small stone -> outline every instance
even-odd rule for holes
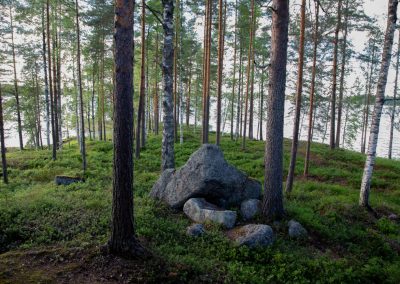
[[[249,220],[259,213],[261,204],[260,200],[256,199],[249,199],[242,202],[241,205],[240,211],[242,216],[244,220]]]
[[[389,215],[388,218],[390,220],[397,220],[398,218],[399,217],[395,214],[393,213]]]
[[[298,222],[294,220],[290,220],[288,223],[288,233],[291,238],[306,238],[308,234],[306,229]]]
[[[201,224],[194,224],[190,226],[188,226],[186,231],[187,235],[191,236],[196,237],[203,235],[205,232],[204,226]]]
[[[261,224],[250,224],[244,226],[235,228],[227,232],[228,238],[232,240],[236,245],[240,246],[244,245],[252,248],[259,246],[269,246],[273,244],[274,240],[274,234],[272,229],[270,226]]]
[[[86,181],[85,180],[81,178],[77,177],[60,176],[56,176],[55,179],[56,186],[57,185],[69,185],[73,183],[82,182]]]
[[[210,221],[215,223],[220,224],[227,228],[232,228],[236,222],[237,214],[235,211],[225,210],[220,208],[215,205],[208,202],[203,198],[190,198],[184,205],[183,210],[186,215],[195,222],[204,223],[207,221]]]

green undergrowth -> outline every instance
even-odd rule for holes
[[[149,249],[172,265],[183,265],[190,268],[191,273],[183,272],[178,278],[185,282],[193,278],[193,273],[205,276],[199,278],[211,282],[223,280],[228,283],[307,283],[311,282],[328,283],[400,283],[400,222],[389,219],[390,214],[400,215],[400,162],[378,158],[372,182],[371,204],[378,214],[379,219],[357,206],[362,170],[365,157],[359,153],[343,150],[330,151],[327,146],[314,143],[312,147],[310,177],[306,179],[302,177],[305,145],[300,143],[293,194],[285,198],[286,220],[271,225],[276,233],[276,242],[272,247],[252,250],[234,247],[226,238],[223,229],[207,224],[208,232],[204,237],[192,238],[186,236],[185,231],[190,222],[182,213],[173,211],[148,197],[148,193],[160,174],[161,136],[150,136],[140,158],[135,161],[135,220],[137,233]],[[81,176],[81,159],[76,142],[65,143],[56,160],[52,162],[50,150],[31,150],[9,152],[8,156],[10,184],[6,185],[0,182],[0,252],[60,245],[70,247],[96,246],[105,243],[109,235],[110,227],[112,180],[112,142],[87,141],[87,158],[88,168],[85,182],[66,186],[56,186],[53,179],[57,175]],[[243,151],[240,144],[224,137],[221,145],[226,159],[241,170],[263,183],[264,177],[264,143],[260,141],[247,141],[247,149]],[[200,145],[199,134],[191,130],[185,132],[183,145],[175,144],[177,167],[181,167]],[[285,222],[293,217],[306,227],[310,235],[309,239],[299,241],[289,239]],[[289,163],[290,141],[286,139],[284,156],[285,170]]]

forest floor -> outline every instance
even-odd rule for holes
[[[221,282],[230,283],[400,283],[400,221],[388,218],[392,213],[400,217],[400,162],[378,158],[372,182],[371,203],[378,217],[357,206],[363,165],[365,157],[359,153],[343,150],[332,151],[325,145],[313,143],[309,180],[302,177],[305,143],[300,143],[294,188],[291,196],[285,198],[286,220],[294,218],[308,230],[310,238],[300,241],[290,240],[284,222],[271,224],[276,235],[276,241],[271,247],[252,249],[232,246],[219,226],[207,225],[208,234],[199,238],[188,237],[185,233],[187,226],[191,223],[182,212],[175,212],[148,197],[148,193],[160,174],[161,136],[151,136],[139,159],[135,161],[135,220],[137,235],[153,256],[146,260],[126,260],[100,254],[99,247],[108,240],[110,228],[112,180],[112,142],[87,141],[88,166],[86,182],[63,186],[56,186],[53,179],[57,175],[80,176],[81,160],[76,142],[65,143],[56,161],[51,161],[51,152],[30,150],[10,152],[8,156],[10,185],[0,184],[0,283],[169,283],[217,283]],[[259,141],[248,141],[246,150],[242,152],[240,143],[224,137],[221,146],[227,161],[263,183],[264,169],[264,143]],[[181,167],[200,145],[199,133],[186,132],[183,145],[175,144],[177,167]],[[285,170],[289,164],[290,140],[285,140]],[[254,222],[264,222],[259,216]]]

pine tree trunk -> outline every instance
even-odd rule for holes
[[[260,106],[259,125],[259,136],[261,141],[263,141],[263,124],[262,122],[264,118],[264,69],[263,67],[261,74],[261,83],[260,98],[261,96]],[[263,55],[263,66],[265,66],[265,59]]]
[[[341,126],[342,114],[343,101],[344,91],[344,83],[345,69],[346,61],[347,55],[346,57],[347,46],[348,24],[349,11],[348,10],[349,0],[346,0],[346,4],[344,12],[345,15],[344,20],[344,33],[342,45],[342,52],[341,50],[342,55],[341,70],[340,78],[339,95],[338,108],[337,125],[335,141],[335,147],[338,148],[340,147]]]
[[[95,70],[93,65],[92,83],[92,94],[91,99],[92,117],[92,121],[93,137],[94,141],[96,139],[95,118],[95,110],[94,106],[95,92]]]
[[[14,31],[13,20],[12,9],[12,5],[10,5],[10,9],[9,10],[10,14],[11,42],[12,54],[13,64],[14,84],[15,97],[16,101],[17,119],[18,128],[19,140],[20,150],[24,150],[22,131],[22,127],[21,116],[20,107],[19,96],[18,83],[16,67],[15,44],[14,46]]]
[[[248,60],[246,82],[246,91],[245,104],[244,117],[243,132],[242,149],[246,149],[246,138],[247,130],[246,132],[247,124],[248,105],[249,97],[249,90],[251,78],[252,63],[253,51],[253,39],[255,26],[254,25],[254,0],[251,0],[251,10],[250,31],[250,38],[249,43]]]
[[[174,73],[174,83],[173,87],[174,99],[173,97],[174,103],[174,134],[175,142],[178,142],[178,123],[179,125],[178,113],[179,109],[178,108],[178,102],[179,98],[177,82],[178,78],[178,69],[177,71],[178,65],[177,61],[178,59],[178,43],[179,29],[178,31],[179,24],[178,26],[179,21],[179,0],[176,0],[176,7],[178,7],[176,10],[177,11],[176,16],[175,30],[175,34],[174,41],[175,39],[174,48],[174,67],[173,65]]]
[[[114,254],[131,257],[142,254],[143,250],[135,236],[133,201],[133,99],[133,67],[132,57],[133,35],[133,19],[134,1],[124,0],[115,0],[115,31],[114,35],[115,41],[115,75],[116,85],[114,101],[114,155],[113,178],[113,192],[112,225],[111,237],[108,243],[108,250]]]
[[[204,48],[203,69],[204,67],[203,82],[203,104],[202,141],[203,144],[208,143],[209,137],[209,111],[210,97],[209,93],[210,89],[210,75],[211,69],[210,71],[211,45],[211,40],[212,6],[212,0],[206,0],[205,26]]]
[[[390,116],[390,123],[391,121],[390,128],[390,135],[389,140],[388,157],[389,159],[393,159],[392,158],[393,138],[394,134],[395,115],[396,111],[396,102],[397,98],[398,80],[399,71],[400,59],[400,31],[399,33],[398,44],[398,48],[396,58],[396,71],[394,88],[393,97],[393,104]]]
[[[274,11],[272,15],[271,59],[271,64],[269,78],[268,113],[267,126],[267,131],[268,135],[265,148],[265,166],[264,195],[262,205],[262,212],[265,217],[270,220],[283,218],[284,212],[282,187],[283,173],[283,140],[284,110],[286,75],[289,12],[289,0],[273,0]]]
[[[52,40],[53,51],[52,54],[52,59],[53,65],[52,64],[53,77],[53,100],[54,122],[54,144],[56,145],[56,149],[60,148],[59,147],[59,143],[58,139],[59,135],[58,114],[58,93],[57,80],[58,82],[57,75],[57,66],[56,55],[58,51],[57,50],[57,46],[56,33],[57,35],[56,27],[52,26],[54,32],[55,29],[55,35],[53,35]],[[54,16],[57,17],[57,14]]]
[[[335,131],[336,109],[336,100],[337,78],[337,70],[338,52],[339,34],[341,26],[342,1],[343,0],[339,0],[338,2],[337,23],[335,33],[334,45],[333,66],[332,90],[331,99],[331,106],[330,129],[330,148],[333,149],[335,148]]]
[[[144,125],[144,111],[145,89],[145,52],[146,48],[145,33],[145,1],[143,0],[142,1],[141,27],[141,70],[140,89],[139,102],[137,116],[137,124],[136,135],[135,152],[136,158],[140,158],[141,141],[142,135],[143,137],[142,128]]]
[[[47,40],[48,62],[48,70],[49,82],[50,104],[51,121],[52,143],[52,159],[56,161],[57,154],[56,150],[57,150],[55,126],[55,116],[54,105],[53,101],[54,97],[52,77],[52,66],[51,47],[50,40],[51,42],[50,31],[50,4],[49,0],[47,0],[46,4],[47,30]]]
[[[388,15],[387,26],[383,50],[381,66],[378,81],[376,93],[376,97],[369,138],[368,149],[361,185],[360,194],[359,205],[370,208],[369,201],[369,195],[373,170],[375,164],[377,143],[378,143],[379,127],[385,96],[385,91],[392,53],[393,40],[396,27],[398,0],[389,0]]]
[[[190,57],[189,68],[188,86],[188,93],[186,97],[186,127],[189,128],[190,116],[190,110],[191,96],[192,78],[192,57]]]
[[[44,92],[45,96],[46,112],[46,138],[47,146],[50,147],[50,116],[49,103],[50,105],[49,98],[49,89],[48,80],[47,69],[46,48],[46,41],[45,20],[45,8],[43,4],[42,11],[42,49],[43,65],[44,79],[45,87]]]
[[[218,29],[218,71],[217,82],[217,119],[216,140],[216,144],[220,146],[221,132],[221,116],[222,106],[221,102],[222,96],[223,65],[224,49],[223,43],[224,35],[224,31],[223,8],[223,1],[219,0],[219,9],[218,24],[219,22]]]
[[[234,36],[234,47],[233,68],[233,75],[232,90],[231,103],[230,130],[230,135],[232,141],[234,138],[234,105],[235,97],[236,77],[236,71],[237,51],[237,20],[238,16],[237,7],[237,0],[236,0],[234,8],[235,8],[235,15]]]
[[[155,53],[156,51],[155,58],[155,77],[154,96],[153,102],[154,116],[154,132],[157,136],[159,133],[159,103],[158,84],[158,75],[159,55],[159,35],[157,30],[156,35],[156,42]]]
[[[243,49],[242,48],[242,44],[240,40],[239,62],[239,72],[238,93],[237,108],[236,121],[235,140],[236,141],[238,140],[241,132],[241,103],[242,79],[243,75],[242,70],[243,59],[242,54]]]
[[[173,22],[174,4],[174,0],[162,0],[163,8],[163,18],[164,40],[162,63],[164,84],[163,85],[164,90],[163,97],[163,123],[164,125],[162,143],[162,169],[163,171],[170,168],[175,168],[174,149],[174,124],[175,122],[173,112],[173,80],[174,44],[174,27]]]
[[[314,31],[313,48],[313,60],[312,73],[311,84],[310,99],[308,129],[306,152],[304,168],[304,176],[307,177],[309,173],[309,168],[310,152],[312,139],[313,127],[314,103],[315,90],[316,72],[317,55],[318,43],[319,21],[319,10],[320,6],[318,1],[315,1],[315,14],[316,12],[315,21]]]
[[[250,95],[250,100],[249,119],[249,139],[252,140],[254,139],[253,129],[254,121],[254,81],[255,73],[254,54],[254,50],[252,53],[252,67],[251,76]],[[255,28],[255,25],[252,26]]]
[[[0,86],[0,138],[1,154],[2,166],[2,170],[3,180],[6,185],[8,182],[7,164],[6,159],[6,152],[5,141],[4,130],[3,111],[2,96],[2,92],[1,83]]]
[[[293,130],[293,138],[292,142],[290,163],[287,177],[286,186],[286,193],[289,194],[291,193],[293,186],[298,146],[301,109],[303,82],[304,55],[305,31],[305,20],[306,0],[302,0],[301,8],[300,29],[300,35],[298,67],[298,73],[297,84],[296,99],[295,114]]]
[[[82,87],[81,61],[80,38],[79,15],[79,9],[78,0],[76,0],[75,5],[76,3],[76,22],[77,44],[77,60],[78,80],[79,102],[80,112],[79,117],[80,115],[80,123],[81,133],[80,138],[82,162],[83,175],[85,175],[86,169],[87,168],[86,161],[85,135],[84,116],[83,94]]]

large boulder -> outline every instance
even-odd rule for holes
[[[232,240],[236,245],[241,246],[247,246],[253,248],[259,246],[268,246],[273,244],[274,240],[274,234],[272,229],[270,226],[261,224],[250,224],[244,226],[235,228],[227,232],[228,238]]]
[[[208,202],[203,198],[190,198],[185,204],[183,208],[184,213],[191,219],[196,222],[200,223],[204,223],[208,221],[220,224],[226,228],[230,229],[235,226],[237,215],[236,211],[225,210],[218,207]]]
[[[247,176],[242,172],[227,163],[220,148],[218,146],[210,144],[204,144],[200,149],[193,153],[185,165],[175,172],[171,171],[162,174],[161,178],[153,187],[150,195],[155,198],[161,199],[173,208],[179,209],[184,205],[187,200],[193,197],[204,197],[209,201],[222,207],[233,206],[239,206],[243,200],[250,199],[259,199],[261,192],[261,184],[257,181]]]

